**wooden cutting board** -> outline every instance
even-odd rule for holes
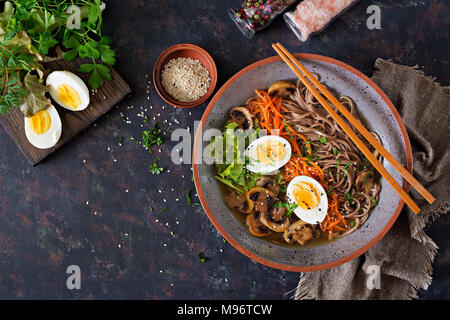
[[[104,85],[95,92],[90,91],[90,104],[84,111],[75,112],[67,110],[59,106],[54,101],[53,103],[57,109],[61,119],[62,125],[62,132],[61,137],[57,144],[52,148],[43,150],[36,148],[30,143],[26,137],[24,129],[24,114],[17,108],[12,108],[7,116],[0,116],[0,122],[9,135],[14,141],[32,165],[36,165],[48,156],[65,144],[92,124],[103,115],[128,94],[131,90],[127,83],[123,79],[115,70],[111,68],[112,81],[105,81]],[[61,70],[66,70],[74,73],[81,77],[86,84],[88,83],[89,74],[83,74],[76,71],[84,61],[80,59],[70,62],[64,60],[54,61],[48,64],[48,68],[52,71]]]

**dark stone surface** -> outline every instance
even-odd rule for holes
[[[173,0],[169,1],[116,1],[107,1],[104,22],[104,33],[112,37],[118,56],[117,69],[133,88],[133,94],[91,128],[37,167],[32,168],[4,131],[0,130],[0,280],[0,298],[25,299],[166,299],[170,298],[207,299],[251,299],[287,299],[297,283],[298,274],[275,270],[255,263],[224,242],[200,207],[186,205],[186,192],[194,188],[190,165],[176,166],[170,162],[170,152],[175,143],[167,141],[151,154],[129,139],[130,135],[139,138],[143,129],[151,127],[153,116],[160,125],[165,118],[173,125],[164,127],[167,139],[173,129],[190,126],[192,131],[194,120],[200,119],[206,104],[192,110],[176,109],[163,103],[150,81],[153,65],[160,52],[171,45],[186,42],[200,45],[211,53],[218,67],[220,86],[235,73],[252,62],[274,55],[270,45],[279,40],[291,51],[318,53],[342,60],[371,76],[376,57],[390,58],[404,64],[422,66],[426,74],[435,76],[444,85],[450,85],[449,2],[436,0],[362,1],[330,26],[324,33],[300,45],[281,19],[250,41],[243,37],[228,18],[226,11],[230,6],[238,6],[240,1]],[[447,236],[450,217],[445,215],[426,230],[440,247],[434,266],[434,280],[429,290],[419,293],[422,299],[450,298],[449,287],[450,244]],[[382,29],[371,31],[366,28],[366,8],[374,2],[382,7]],[[82,274],[82,289],[71,291],[66,288],[66,267],[73,264],[80,265]],[[149,164],[158,156],[166,172],[159,176],[149,174]],[[139,117],[140,107],[146,108],[150,121],[146,123]],[[201,251],[210,259],[203,264],[198,256]],[[121,112],[133,122],[127,125],[121,118]],[[167,204],[167,212],[158,213]],[[117,142],[121,137],[124,141],[120,147]]]

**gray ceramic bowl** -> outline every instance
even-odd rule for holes
[[[246,228],[234,216],[223,201],[217,182],[214,178],[216,171],[215,166],[198,163],[201,158],[201,152],[208,143],[201,138],[201,131],[197,130],[194,144],[194,180],[201,203],[211,221],[227,241],[244,254],[258,262],[275,268],[292,271],[313,271],[334,267],[357,257],[366,251],[382,238],[393,225],[403,206],[403,202],[386,181],[381,179],[382,189],[378,206],[373,209],[369,218],[361,228],[350,235],[322,245],[303,248],[280,246],[250,235]],[[410,143],[403,123],[398,113],[386,95],[367,77],[355,69],[339,61],[323,56],[308,54],[295,54],[309,71],[319,74],[322,82],[339,94],[351,96],[356,103],[360,114],[380,136],[385,147],[403,165],[411,172],[412,166],[412,157]],[[273,57],[256,62],[237,73],[218,91],[207,108],[202,118],[202,126],[204,131],[210,128],[221,128],[225,122],[229,108],[242,104],[254,94],[255,89],[266,88],[275,81],[285,79],[296,79],[295,75],[279,57]],[[386,160],[384,164],[387,170],[399,183],[404,179]],[[404,182],[404,189],[408,190],[408,185]]]

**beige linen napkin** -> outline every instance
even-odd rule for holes
[[[405,206],[394,226],[381,241],[363,255],[352,261],[332,269],[301,274],[299,283],[295,291],[294,299],[416,299],[418,289],[427,289],[432,280],[432,266],[438,247],[424,231],[425,226],[450,210],[450,90],[437,84],[434,78],[428,77],[416,67],[402,66],[386,60],[377,59],[375,65],[376,70],[372,79],[389,97],[398,110],[404,122],[412,144],[414,176],[437,198],[431,206],[414,190],[409,193],[422,210],[419,215],[415,215]],[[373,278],[374,271],[372,266],[378,266],[380,275],[379,290],[374,285]]]

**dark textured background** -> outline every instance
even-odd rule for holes
[[[362,1],[330,26],[324,33],[300,45],[280,19],[250,41],[242,36],[227,16],[227,8],[240,5],[240,0],[224,1],[194,0],[144,1],[108,1],[104,17],[104,33],[112,37],[118,56],[117,69],[133,88],[133,94],[91,128],[37,167],[32,167],[4,131],[0,131],[0,298],[25,299],[166,299],[170,298],[235,299],[287,299],[297,283],[298,274],[275,270],[255,263],[224,242],[199,206],[187,206],[185,194],[193,187],[190,165],[176,166],[170,163],[170,151],[174,144],[168,140],[151,154],[128,138],[139,137],[145,128],[150,128],[154,116],[160,125],[165,118],[173,125],[163,127],[168,137],[174,128],[193,126],[194,120],[200,119],[206,105],[190,110],[176,109],[163,103],[150,81],[154,62],[162,50],[173,44],[188,42],[202,46],[211,53],[217,64],[219,75],[219,86],[235,73],[252,62],[274,55],[270,44],[280,40],[291,51],[323,54],[346,62],[370,76],[376,57],[390,58],[399,63],[422,66],[426,74],[435,76],[444,85],[450,85],[449,2],[436,0]],[[440,247],[434,266],[434,280],[429,290],[419,294],[422,299],[450,298],[449,287],[450,244],[447,236],[450,216],[439,218],[427,231]],[[371,31],[366,28],[366,8],[371,4],[378,4],[382,9],[382,29]],[[66,288],[66,267],[72,264],[80,265],[82,273],[82,289],[71,291]],[[155,157],[160,157],[166,172],[159,176],[149,174],[148,167]],[[139,117],[141,106],[151,120],[146,123]],[[201,251],[210,259],[203,264],[198,256]],[[132,121],[131,125],[122,120],[121,113]],[[169,210],[158,213],[166,204]],[[123,141],[121,146],[117,143],[121,137]]]

